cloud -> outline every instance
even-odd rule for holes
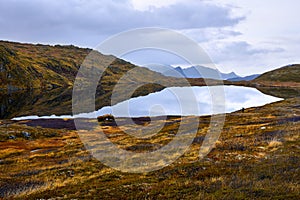
[[[175,29],[195,29],[213,27],[223,27],[234,26],[244,19],[243,17],[233,17],[230,15],[231,11],[231,7],[220,6],[201,1],[194,1],[186,3],[180,2],[166,6],[160,7],[152,7],[148,10],[136,10],[130,1],[122,1],[118,0],[108,1],[104,1],[90,0],[92,1],[78,0],[63,1],[57,0],[14,0],[8,1],[4,0],[0,0],[0,26],[1,28],[0,37],[4,39],[33,42],[64,43],[71,43],[85,46],[94,45],[98,43],[103,39],[111,35],[128,29],[144,27],[161,27]]]
[[[233,40],[229,39],[230,40],[219,40],[206,42],[200,44],[205,50],[220,71],[229,73],[233,71],[238,74],[244,76],[258,73],[262,73],[270,70],[276,67],[280,67],[288,63],[288,62],[281,59],[283,55],[288,53],[286,48],[277,45],[260,43],[255,43],[253,44],[246,41]]]
[[[228,29],[221,27],[223,28],[214,28],[215,27],[211,28],[193,29],[186,29],[179,31],[182,33],[186,35],[187,35],[195,40],[200,43],[215,40],[219,40],[226,39],[232,37],[238,36],[242,34],[240,32]]]
[[[259,47],[252,45],[245,41],[232,41],[224,42],[218,41],[216,42],[210,42],[206,44],[205,45],[205,49],[209,51],[210,54],[213,58],[215,62],[221,62],[231,60],[236,60],[236,61],[240,60],[251,59],[255,56],[268,54],[270,53],[274,53],[283,52],[284,50],[283,48]]]
[[[225,2],[221,0],[153,0],[149,1],[131,0],[68,0],[64,1],[58,0],[0,0],[0,39],[6,40],[35,43],[62,44],[73,44],[85,47],[94,47],[110,36],[129,29],[147,27],[157,27],[174,29],[197,41],[208,53],[214,62],[222,67],[221,71],[233,71],[245,75],[253,73],[260,73],[287,64],[300,62],[298,52],[300,51],[299,44],[299,18],[297,12],[300,2],[294,0],[276,1],[270,6],[268,1],[255,0],[251,1],[241,1],[229,0]],[[163,63],[176,65],[182,63],[175,63],[181,61],[171,56],[161,55],[156,58]],[[145,52],[142,62],[148,62],[149,52]],[[172,41],[164,39],[161,43],[166,43]],[[137,54],[141,59],[143,54]],[[129,60],[135,60],[134,56]],[[154,58],[155,54],[150,52]],[[163,38],[159,34],[157,37]]]
[[[223,53],[228,55],[228,53],[235,54],[233,55],[238,55],[242,56],[245,55],[249,56],[257,54],[264,54],[269,53],[280,52],[284,50],[281,48],[272,49],[262,48],[255,47],[244,41],[240,41],[238,42],[232,42],[228,44],[226,44],[224,48],[220,50],[223,52]]]

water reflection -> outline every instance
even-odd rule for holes
[[[245,108],[265,105],[266,104],[281,100],[283,99],[263,94],[254,88],[235,86],[211,86],[209,87],[177,87],[167,88],[161,91],[162,92],[153,93],[143,97],[133,98],[127,101],[122,102],[112,107],[105,107],[97,111],[95,116],[102,115],[107,113],[111,113],[116,116],[132,117],[147,116],[174,115],[208,115],[227,112],[228,113]],[[225,95],[225,99],[222,99],[222,96],[215,96],[215,90],[224,90]],[[214,102],[210,95],[214,92],[214,98],[221,100]],[[213,103],[217,104],[213,108]],[[221,109],[223,105],[225,109]]]
[[[14,119],[25,119],[48,118],[69,118],[78,117],[95,118],[100,115],[107,114],[112,114],[119,117],[159,116],[162,115],[207,115],[227,112],[228,113],[245,108],[259,106],[278,101],[283,99],[263,94],[255,88],[236,86],[221,86],[199,87],[175,87],[167,88],[159,92],[148,94],[150,95],[130,99],[117,104],[113,106],[106,106],[97,111],[90,113],[86,113],[73,116],[69,115],[59,116],[54,115],[41,117],[31,116],[16,118]],[[213,102],[212,95],[212,91],[221,91],[224,90],[225,99],[214,95],[214,98],[218,100]],[[214,102],[215,106],[212,106]]]

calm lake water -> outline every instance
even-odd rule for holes
[[[106,114],[112,114],[118,117],[131,117],[150,116],[173,115],[207,115],[221,113],[228,113],[245,108],[260,106],[270,103],[282,100],[282,99],[264,94],[254,88],[235,86],[219,86],[199,87],[193,86],[195,87],[175,87],[167,88],[159,92],[148,94],[150,95],[130,99],[110,107],[111,106],[104,107],[97,111],[90,113],[85,113],[73,116],[69,115],[56,116],[54,115],[37,117],[39,116],[27,116],[14,118],[14,120],[46,118],[72,118],[76,117],[95,118],[98,116]]]

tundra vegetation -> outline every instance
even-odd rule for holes
[[[209,125],[210,116],[201,117],[197,135],[188,151],[172,164],[160,170],[142,174],[124,173],[103,165],[90,154],[82,143],[71,120],[56,120],[57,127],[50,128],[44,127],[45,123],[33,120],[14,122],[7,120],[2,120],[0,126],[1,145],[0,150],[0,194],[2,198],[25,199],[55,198],[82,199],[100,198],[115,199],[164,199],[168,198],[189,199],[252,199],[256,198],[267,199],[295,199],[299,198],[300,184],[300,142],[299,138],[300,128],[300,98],[293,98],[261,107],[245,109],[244,112],[238,111],[227,115],[225,125],[219,139],[216,143],[214,149],[203,159],[198,159],[198,153]],[[148,151],[153,151],[167,144],[175,137],[181,120],[179,116],[168,117],[164,128],[155,136],[145,139],[137,139],[123,132],[127,128],[127,118],[120,118],[120,127],[113,124],[100,123],[98,128],[102,128],[107,137],[120,148],[138,153]],[[157,118],[152,119],[151,123],[158,123],[163,119]],[[29,133],[30,137],[25,137],[24,132]],[[138,123],[142,126],[147,126],[147,123]]]
[[[253,81],[228,82],[224,80],[224,84],[231,84],[255,87],[265,93],[284,98],[285,100],[259,107],[246,109],[227,114],[225,123],[220,136],[211,152],[203,159],[199,159],[199,150],[209,128],[211,116],[187,116],[184,120],[200,119],[197,134],[187,152],[172,164],[153,172],[137,174],[121,172],[106,166],[92,156],[82,142],[72,119],[48,119],[13,121],[9,119],[18,115],[45,114],[71,114],[71,103],[72,85],[80,64],[91,50],[70,46],[54,46],[23,44],[1,41],[0,46],[0,87],[2,91],[0,112],[1,116],[0,125],[0,198],[9,199],[168,199],[299,199],[300,189],[300,130],[299,65],[287,66],[262,75]],[[86,119],[96,125],[93,130],[84,133],[88,137],[101,128],[109,140],[122,149],[138,153],[154,151],[169,143],[176,135],[182,119],[180,116],[168,116],[161,131],[151,137],[139,139],[127,134],[122,130],[131,130],[132,126],[128,118],[118,118],[114,120],[96,119]],[[107,63],[113,58],[113,63],[105,70],[96,94],[96,106],[101,107],[110,104],[111,92],[118,81],[127,71],[137,67],[130,63],[113,57],[99,54]],[[180,86],[181,82],[176,78],[166,77],[146,69],[135,73],[130,76],[131,83],[145,83],[132,96],[145,95],[162,89],[167,86]],[[149,118],[145,117],[132,119],[137,125],[142,127],[163,122],[161,117]],[[205,83],[203,79],[187,79],[191,85],[220,84],[220,81],[209,80]],[[124,86],[118,101],[126,100],[128,92]],[[152,83],[153,77],[160,81]],[[91,137],[90,146],[94,142]],[[24,98],[25,94],[31,98]]]

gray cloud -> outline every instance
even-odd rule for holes
[[[265,53],[276,52],[283,51],[283,49],[274,49],[260,48],[256,48],[251,45],[248,43],[244,41],[239,41],[241,42],[233,42],[227,45],[226,46],[224,50],[226,51],[223,53],[228,53],[229,51],[237,55],[239,54],[242,55],[242,54],[247,55],[252,55],[256,54]]]
[[[93,46],[108,36],[131,28],[146,27],[152,26],[176,29],[195,29],[213,27],[220,27],[233,26],[243,20],[243,17],[231,17],[230,12],[232,8],[218,6],[213,4],[209,4],[202,1],[198,1],[186,3],[179,3],[164,7],[143,11],[135,10],[129,1],[122,1],[118,0],[110,1],[104,1],[90,0],[92,1],[78,0],[63,1],[57,0],[0,0],[0,28],[1,26],[0,37],[3,39],[33,42],[58,43],[71,43],[86,46]]]
[[[242,35],[240,32],[232,30],[228,30],[225,28],[216,28],[212,27],[214,28],[193,29],[186,29],[181,31],[182,33],[187,35],[191,37],[201,43],[201,42],[205,42],[215,40],[220,40],[225,39],[231,37]]]
[[[282,48],[271,48],[257,47],[250,44],[244,41],[236,41],[232,42],[226,42],[222,43],[218,42],[218,46],[212,43],[207,44],[209,53],[213,58],[214,61],[219,63],[225,61],[231,60],[235,60],[237,61],[239,60],[252,59],[255,57],[253,56],[265,55],[271,53],[275,53],[282,52],[286,51]]]

